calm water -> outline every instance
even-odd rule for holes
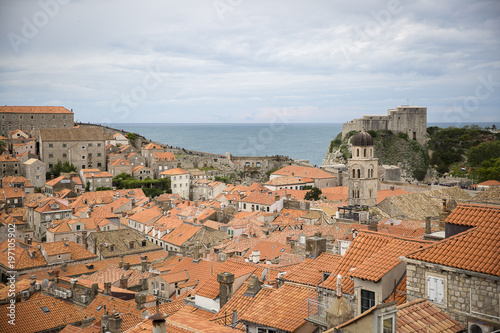
[[[219,124],[169,124],[165,123],[153,124],[135,124],[115,123],[108,126],[140,134],[148,139],[173,146],[194,150],[224,155],[227,151],[236,156],[255,156],[278,155],[288,156],[294,159],[308,159],[312,164],[321,165],[327,151],[330,142],[342,129],[342,123],[312,124]],[[455,124],[437,123],[429,123],[428,126],[448,127]],[[483,127],[492,125],[492,123],[477,123]],[[460,127],[466,125],[461,123]]]

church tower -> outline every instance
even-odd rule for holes
[[[348,205],[353,206],[357,205],[362,206],[375,206],[377,202],[378,174],[378,159],[374,158],[374,154],[373,139],[370,134],[363,131],[352,137],[352,157],[348,161],[348,170],[349,174],[348,183]]]

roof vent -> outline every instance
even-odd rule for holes
[[[41,307],[41,309],[43,312],[44,313],[49,313],[50,311],[48,307],[44,306],[45,307]]]

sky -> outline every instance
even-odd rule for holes
[[[0,105],[52,105],[63,106],[75,112],[75,120],[96,123],[265,123],[279,120],[295,123],[339,123],[366,115],[382,115],[399,105],[415,105],[428,107],[428,122],[445,122],[460,123],[500,121],[500,1],[442,0],[337,1],[329,0],[302,1],[294,0],[148,0],[140,1],[118,0],[0,0]]]

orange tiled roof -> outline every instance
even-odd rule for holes
[[[316,286],[322,281],[322,272],[333,272],[341,259],[340,255],[323,252],[321,255],[313,259],[307,259],[282,276],[283,280],[302,284]]]
[[[1,264],[10,270],[20,270],[28,268],[33,268],[47,265],[47,263],[43,257],[39,249],[35,247],[30,246],[16,239],[16,246],[12,248],[8,246],[8,241],[4,241],[3,243],[0,243],[0,253],[5,253],[8,248],[11,253],[12,251],[15,258],[15,262],[14,263],[15,267],[11,267],[11,263],[9,263],[7,255],[0,255],[0,264]]]
[[[406,272],[405,274],[391,294],[388,298],[384,300],[384,303],[388,303],[390,302],[397,301],[397,305],[399,305],[403,304],[407,302],[406,291],[407,291],[406,286]]]
[[[85,249],[85,247],[72,241],[69,241],[67,246],[65,245],[65,241],[57,241],[59,242],[43,243],[42,246],[43,250],[50,256],[55,255],[71,252],[71,260],[79,260],[96,257],[96,255],[92,253]]]
[[[15,308],[16,316],[15,325],[8,324],[7,315],[11,309],[7,309],[8,304],[0,306],[0,316],[5,319],[0,320],[0,331],[12,333],[29,333],[34,332],[47,331],[73,323],[81,322],[85,317],[84,313],[67,303],[49,296],[44,296],[35,299],[17,303]],[[42,309],[45,307],[49,310],[46,314]]]
[[[289,165],[272,173],[272,175],[287,176],[293,176],[297,177],[304,178],[304,177],[313,179],[332,178],[337,178],[333,175],[319,168],[309,167],[297,166],[293,166]]]
[[[168,243],[178,246],[182,246],[184,242],[185,242],[192,238],[198,231],[202,229],[202,227],[191,225],[192,224],[183,223],[176,228],[171,232],[163,237],[162,236],[162,240]]]
[[[13,157],[9,155],[3,154],[1,155],[0,156],[0,162],[19,162],[19,159]]]
[[[304,178],[300,179],[297,177],[293,176],[289,175],[291,176],[286,176],[274,178],[264,184],[267,185],[271,185],[275,186],[284,185],[293,185],[298,184],[302,185],[311,182],[313,182],[313,180],[309,178]]]
[[[63,113],[72,114],[73,112],[61,106],[0,106],[0,113],[22,113],[53,114],[59,114]]]
[[[155,221],[159,219],[162,215],[161,208],[157,206],[154,206],[154,207],[140,211],[129,217],[131,220],[143,223],[145,223],[149,222],[153,220]]]
[[[189,174],[188,172],[180,168],[176,168],[172,169],[166,170],[160,173],[162,175],[170,175],[168,176],[178,175]]]
[[[146,150],[150,150],[152,149],[159,150],[157,149],[162,150],[164,149],[162,147],[157,145],[153,143],[150,143],[148,144],[144,147],[141,149]]]
[[[230,299],[210,320],[220,325],[225,326],[231,323],[232,317],[232,313],[236,310],[239,318],[254,304],[259,302],[264,299],[270,296],[277,289],[268,287],[262,287],[260,291],[254,296],[246,296],[245,293],[247,290],[248,285],[246,282],[243,286],[238,289]],[[244,327],[242,323],[238,323],[236,329],[244,330]]]
[[[478,226],[443,240],[431,246],[407,255],[407,258],[428,262],[491,275],[500,276],[500,241],[500,211],[498,207],[480,208],[474,205],[461,205],[456,208],[457,212],[456,217],[462,216],[466,216],[475,212],[475,216],[482,215],[472,223],[478,223]],[[485,209],[490,211],[486,213],[487,218],[484,218]]]
[[[121,165],[127,166],[131,166],[131,164],[128,160],[120,159],[116,159],[116,160],[108,165],[113,166],[123,166]]]
[[[59,183],[62,180],[67,178],[64,176],[60,176],[58,177],[53,179],[46,182],[45,185],[48,186],[53,186]]]
[[[265,205],[270,205],[274,204],[275,200],[275,196],[270,192],[263,193],[257,192],[253,192],[241,200],[241,202],[251,203]]]
[[[300,327],[306,323],[305,318],[308,318],[308,309],[306,302],[310,294],[314,293],[314,288],[285,283],[285,284],[266,297],[250,306],[244,314],[240,318],[240,320],[275,328],[289,332],[294,332]]]
[[[496,180],[488,180],[486,181],[478,184],[475,186],[479,185],[486,186],[500,186],[500,182]]]
[[[423,299],[419,299],[408,303],[397,306],[397,310],[396,328],[397,332],[419,332],[440,333],[444,332],[449,333],[461,332],[465,329],[461,324],[448,315],[447,313],[440,309],[431,302]]]
[[[29,289],[31,285],[31,280],[24,280],[16,281],[15,283],[15,287],[14,289],[8,288],[4,288],[0,289],[0,300],[5,300],[10,297],[13,297],[12,292],[14,291],[16,295],[20,293],[25,290]],[[9,285],[10,287],[10,282]],[[11,294],[10,296],[8,295]]]
[[[157,152],[153,154],[155,160],[160,161],[177,161],[177,160],[175,156],[172,152]]]
[[[473,227],[478,226],[484,222],[491,219],[498,219],[500,212],[500,207],[486,206],[481,205],[461,204],[459,203],[457,207],[452,211],[445,221],[446,223],[458,225],[469,226]]]
[[[248,250],[244,256],[245,258],[249,258],[250,254],[254,251],[260,251],[260,258],[261,260],[265,259],[270,260],[274,259],[278,257],[282,254],[291,252],[291,246],[288,244],[279,243],[265,240],[261,240]]]
[[[336,290],[336,276],[340,275],[344,277],[351,276],[376,282],[384,275],[400,263],[399,257],[412,252],[416,249],[432,243],[425,241],[391,236],[362,230],[352,242],[349,248],[342,258],[332,275],[325,281],[324,288]],[[350,279],[343,279],[343,284],[342,288],[345,293],[353,293],[354,282]]]
[[[104,312],[104,307],[102,307],[98,310],[96,309],[100,306],[105,304],[107,312],[110,313],[114,310],[120,313],[130,313],[142,318],[141,312],[137,309],[137,305],[134,299],[126,301],[122,300],[118,298],[103,294],[99,293],[89,306],[84,310],[84,314],[90,317],[100,319]]]

